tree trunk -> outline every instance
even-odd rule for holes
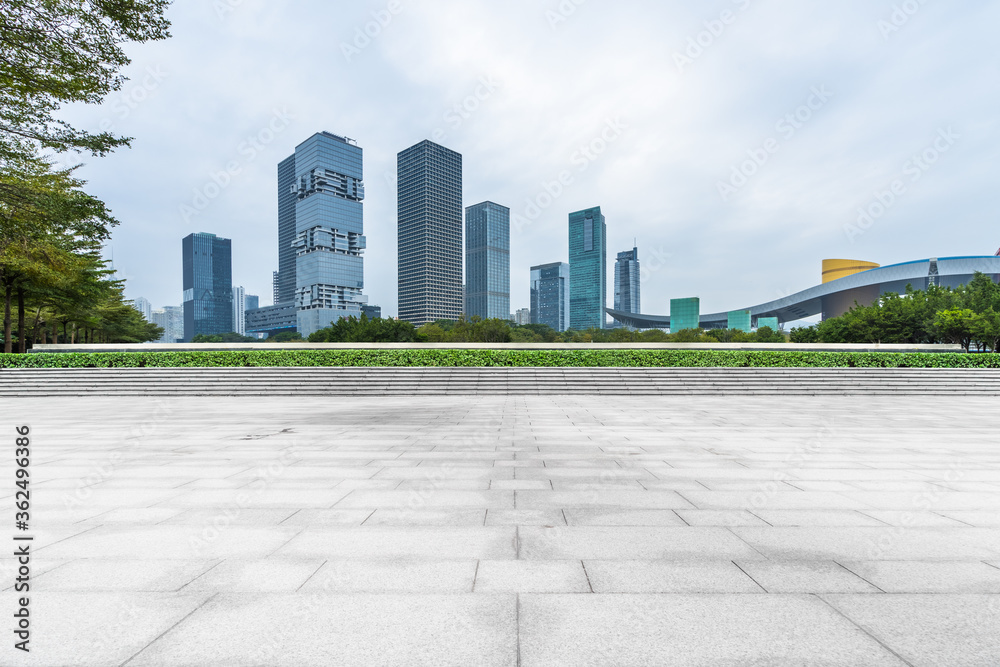
[[[73,323],[71,338],[70,339],[70,344],[77,344],[77,334],[78,328],[76,322]]]
[[[19,353],[24,354],[27,350],[27,339],[25,327],[25,315],[24,294],[23,285],[18,285],[18,331]]]
[[[12,353],[11,308],[11,303],[13,286],[12,283],[7,283],[5,287],[4,316],[3,328],[4,338],[4,353]]]
[[[52,327],[52,334],[53,344],[58,344],[59,339],[58,336],[58,327],[57,323],[53,320]]]
[[[69,341],[68,330],[68,323],[69,322],[65,321],[62,324],[62,330],[63,328],[62,335],[63,341],[65,342]]]

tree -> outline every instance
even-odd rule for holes
[[[990,309],[977,316],[977,320],[973,324],[971,333],[974,339],[983,345],[987,351],[1000,352],[1000,312]]]
[[[303,336],[296,331],[284,331],[268,338],[267,338],[265,342],[273,343],[296,342],[304,342]]]
[[[806,327],[795,327],[790,330],[790,342],[795,343],[816,343],[820,342],[818,328],[814,325]]]
[[[952,309],[938,312],[934,321],[934,325],[941,337],[954,343],[960,344],[968,353],[974,334],[974,329],[978,328],[977,320],[980,318],[971,309]]]
[[[120,89],[126,79],[119,71],[131,62],[123,48],[125,43],[164,39],[169,36],[169,22],[163,15],[170,0],[2,0],[3,10],[0,14],[0,163],[12,160],[34,158],[39,147],[58,150],[85,150],[94,155],[104,155],[115,148],[129,144],[130,138],[115,136],[109,132],[92,133],[77,129],[54,116],[61,106],[68,103],[98,104],[111,92]]]

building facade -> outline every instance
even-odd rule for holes
[[[140,297],[134,300],[133,305],[134,309],[140,313],[147,322],[152,322],[152,310],[151,303],[143,297]]]
[[[640,313],[640,266],[638,258],[637,247],[632,250],[618,253],[615,266],[614,299],[614,310],[633,313]]]
[[[183,308],[178,306],[166,306],[161,309],[153,309],[151,312],[151,322],[161,327],[164,331],[163,335],[155,343],[176,343],[181,342],[184,338],[184,323]]]
[[[376,319],[380,319],[382,316],[381,311],[381,307],[376,305],[363,305],[362,308],[362,314],[365,315],[368,320]]]
[[[367,298],[363,294],[363,254],[367,244],[363,231],[363,205],[364,195],[362,149],[352,139],[320,131],[295,148],[295,154],[279,164],[279,181],[287,177],[289,167],[293,168],[295,176],[286,193],[279,192],[279,242],[284,242],[285,230],[294,222],[294,234],[289,242],[295,259],[292,274],[294,282],[293,302],[297,310],[297,330],[305,337],[343,317],[359,316]],[[279,305],[285,305],[289,281],[286,275],[288,260],[282,266],[281,257],[288,249],[279,248]]]
[[[298,191],[296,175],[296,153],[279,162],[277,169],[278,197],[278,270],[273,273],[274,304],[294,303],[296,291],[296,251],[292,244],[296,236],[296,206],[298,199]]]
[[[531,312],[530,308],[521,308],[516,311],[512,319],[516,325],[521,326],[531,324]]]
[[[295,332],[297,325],[297,309],[293,303],[288,303],[247,310],[246,315],[246,335],[261,338],[265,338],[286,332]]]
[[[750,310],[738,310],[729,312],[727,316],[727,328],[733,330],[737,330],[750,333],[751,329],[751,314]]]
[[[259,296],[255,295],[251,295],[247,294],[244,301],[244,310],[253,310],[259,308]]]
[[[559,332],[568,330],[570,321],[570,296],[571,290],[570,265],[563,262],[557,262],[531,267],[530,272],[530,324],[546,324]]]
[[[605,325],[606,296],[607,292],[606,279],[607,275],[606,258],[606,224],[600,206],[569,214],[570,306],[570,328],[577,330],[593,328],[603,329]]]
[[[510,209],[492,202],[484,202],[466,208],[466,257],[465,314],[470,317],[506,319],[510,312]]]
[[[201,334],[211,335],[233,332],[232,255],[231,240],[207,233],[193,233],[182,240],[183,264],[183,280],[184,340],[189,342],[194,336]]]
[[[670,299],[670,330],[672,334],[682,330],[689,329],[696,329],[700,327],[700,299],[697,297],[688,298]]]
[[[234,326],[233,331],[241,336],[245,334],[245,288],[241,286],[233,286],[233,316]]]
[[[278,271],[274,271],[272,275],[272,303],[276,304],[280,303],[279,272]]]
[[[424,141],[399,153],[397,157],[398,215],[398,298],[399,318],[419,326],[440,319],[457,320],[463,309],[462,230],[462,155],[430,141]]]

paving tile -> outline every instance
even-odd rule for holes
[[[553,528],[519,527],[520,558],[535,560],[571,559],[576,560],[603,559],[632,559],[643,560],[662,559],[679,560],[753,558],[762,558],[759,553],[725,529],[708,527],[611,527],[566,526]]]
[[[698,562],[653,560],[588,560],[583,562],[595,593],[763,593],[766,592],[730,560],[707,560]]]
[[[884,527],[886,523],[860,512],[849,510],[754,510],[754,514],[772,526],[869,526]]]
[[[977,561],[866,561],[856,562],[846,561],[842,565],[888,593],[1000,593],[1000,570],[985,563]]]
[[[604,509],[566,509],[565,514],[569,525],[580,526],[683,526],[687,525],[674,510],[634,510],[606,508]]]
[[[676,510],[677,515],[687,524],[693,526],[764,526],[768,524],[758,516],[748,510]]]
[[[514,492],[506,490],[464,491],[453,491],[436,488],[429,482],[426,489],[375,491],[356,490],[351,492],[336,504],[336,509],[367,508],[407,508],[411,509],[432,508],[514,508]]]
[[[295,559],[268,558],[251,560],[239,559],[228,559],[219,563],[184,586],[184,592],[203,591],[212,593],[221,592],[229,593],[256,592],[294,592],[319,570],[325,561],[317,559]]]
[[[410,666],[416,664],[451,666],[515,667],[517,663],[517,613],[514,595],[336,595],[317,593],[306,596],[294,594],[223,594],[216,597],[137,656],[128,667],[158,667],[166,664],[310,666]]]
[[[476,560],[400,560],[329,560],[305,583],[301,590],[305,592],[350,593],[471,593],[476,570]]]
[[[102,667],[122,664],[199,607],[209,598],[208,594],[84,592],[52,592],[32,596],[30,605],[32,639],[29,653],[24,653],[9,646],[4,646],[3,663],[12,667],[45,665],[52,667]],[[14,609],[14,594],[6,593],[1,597],[4,609]]]
[[[990,666],[1000,664],[1000,634],[996,630],[1000,623],[1000,595],[918,595],[823,595],[823,599],[915,667],[927,667],[941,665],[961,665]]]
[[[790,527],[759,528],[755,527],[736,527],[729,529],[768,558],[782,560],[970,560],[986,559],[1000,555],[1000,533],[986,529],[860,527],[826,527],[822,528]]]
[[[475,583],[475,592],[480,593],[587,593],[591,592],[586,573],[580,561],[542,561],[510,560],[506,561],[484,560],[479,562]]]
[[[744,572],[769,593],[877,593],[881,591],[836,562],[817,560],[796,561],[782,560],[740,560],[736,562]]]
[[[542,509],[580,507],[608,507],[638,509],[668,509],[689,508],[693,506],[678,494],[673,492],[649,491],[638,489],[608,489],[599,487],[588,490],[566,491],[517,491],[517,509]]]
[[[522,667],[630,665],[881,665],[901,667],[906,664],[820,600],[806,596],[751,595],[524,595],[520,595],[520,654]]]
[[[217,561],[205,560],[160,560],[152,558],[126,559],[81,558],[70,562],[43,574],[37,574],[32,588],[42,593],[76,591],[110,592],[125,591],[141,591],[164,592],[177,591],[215,565]]]
[[[511,559],[516,557],[515,527],[387,527],[383,526],[363,527],[357,528],[307,528],[275,552],[273,556],[288,557],[342,559],[386,559],[409,558],[445,559]]]
[[[318,527],[329,526],[359,526],[376,510],[372,509],[303,509],[293,513],[280,523],[284,526],[314,526]]]
[[[862,513],[878,520],[887,525],[903,527],[962,527],[963,522],[947,517],[935,512],[919,511],[877,510],[863,510]]]
[[[480,526],[484,525],[484,521],[487,510],[483,509],[465,510],[454,510],[442,509],[438,510],[424,509],[419,510],[401,509],[378,509],[364,521],[364,526]]]
[[[541,526],[549,526],[566,525],[564,514],[561,510],[513,510],[491,509],[487,511],[485,526],[518,526],[522,525]]]
[[[699,509],[744,510],[797,510],[820,509],[826,510],[843,509],[871,509],[872,506],[843,494],[830,492],[786,491],[770,492],[766,482],[755,490],[744,492],[694,491],[683,492],[683,497]]]

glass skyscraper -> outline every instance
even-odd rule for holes
[[[234,332],[231,257],[231,240],[207,233],[193,233],[182,240],[183,262],[183,282],[184,340],[189,342],[195,336],[201,334],[209,335]]]
[[[279,164],[279,182],[288,175],[286,169],[293,165],[295,175],[286,193],[279,192],[279,242],[284,242],[289,225],[288,216],[294,221],[294,234],[289,244],[295,257],[293,301],[297,310],[296,328],[305,337],[343,317],[358,316],[367,299],[363,294],[363,255],[366,245],[363,229],[363,201],[364,197],[362,150],[353,140],[321,131],[300,144],[293,155]],[[286,303],[288,285],[287,262],[282,266],[281,257],[287,250],[279,247],[279,298]]]
[[[531,267],[530,272],[530,324],[546,324],[557,331],[564,331],[569,328],[570,316],[570,264],[557,262]]]
[[[440,319],[457,320],[463,309],[462,231],[462,156],[458,153],[426,140],[399,153],[397,157],[398,181],[398,317],[419,326]]]
[[[488,201],[466,208],[466,277],[465,314],[470,317],[508,319],[510,312],[510,209]]]
[[[606,295],[606,224],[600,206],[569,214],[570,306],[570,328],[580,330],[605,327]]]
[[[295,301],[296,283],[296,251],[292,244],[296,235],[296,205],[298,198],[298,190],[296,182],[296,156],[294,153],[278,164],[278,271],[274,272],[274,304],[290,304]]]
[[[638,259],[637,247],[632,250],[618,253],[615,268],[614,299],[614,310],[640,314],[640,267]]]

